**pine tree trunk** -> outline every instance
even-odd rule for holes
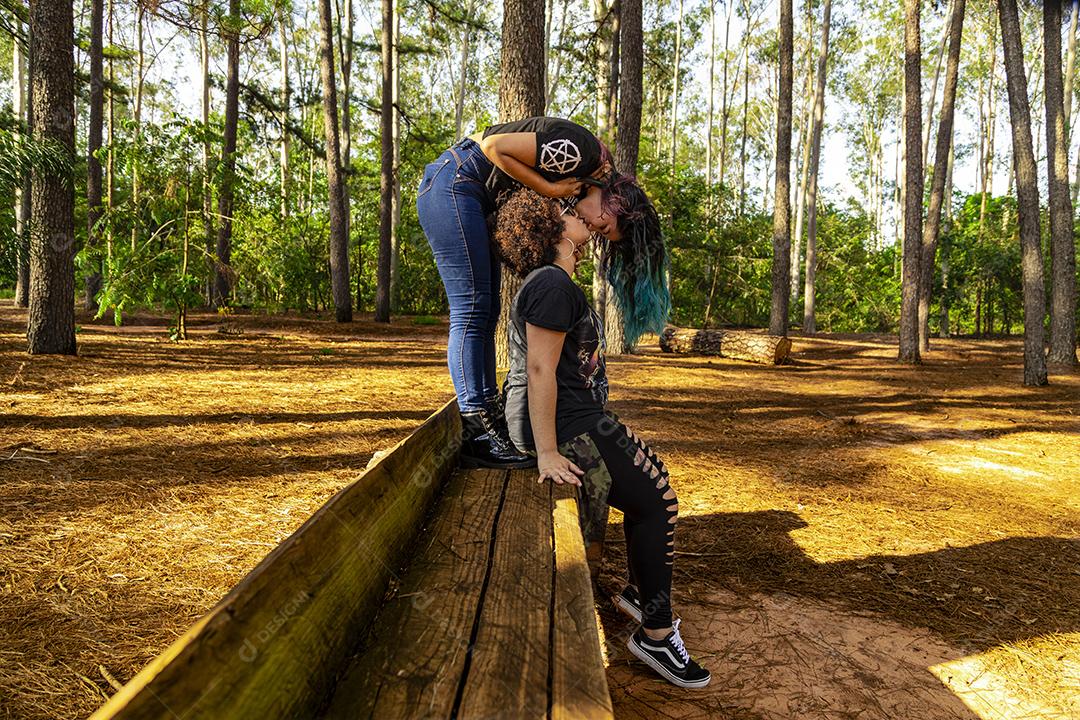
[[[607,105],[608,110],[607,125],[609,129],[609,134],[613,139],[617,134],[618,110],[618,94],[620,67],[620,28],[621,0],[613,0],[611,12],[611,45],[608,57],[608,79],[609,99]],[[609,148],[614,145],[614,140],[609,144]]]
[[[926,110],[926,117],[922,141],[922,163],[924,172],[929,172],[928,161],[929,141],[933,123],[937,89],[943,60],[945,56],[947,44],[950,32],[950,23],[947,22],[943,31],[937,54],[934,76],[931,85],[931,91],[929,95],[929,105]],[[951,9],[956,0],[950,0],[950,17],[952,17]]]
[[[1063,106],[1066,135],[1066,155],[1071,140],[1072,114],[1072,99],[1073,83],[1075,75],[1076,38],[1078,21],[1078,13],[1080,13],[1080,0],[1072,0],[1070,4],[1072,8],[1068,30],[1068,42],[1065,63],[1065,72],[1063,96]]]
[[[390,312],[397,312],[399,308],[400,239],[399,235],[401,204],[400,161],[400,111],[399,107],[400,87],[399,45],[400,41],[400,11],[397,0],[394,0],[392,9],[393,19],[392,46],[392,111],[393,115],[392,130],[393,162],[392,175],[393,184],[391,226],[390,290]]]
[[[216,264],[213,260],[215,256],[216,230],[212,212],[213,202],[213,163],[209,133],[205,131],[202,146],[202,166],[203,176],[202,199],[202,217],[205,240],[206,256],[209,260],[208,284],[206,290],[207,305],[215,304]],[[209,125],[211,95],[210,80],[210,59],[208,21],[209,6],[207,1],[200,10],[200,29],[199,34],[201,86],[201,121],[205,130]],[[109,112],[109,163],[108,208],[112,209],[113,117],[113,94],[110,89]],[[110,58],[110,83],[112,62]]]
[[[344,0],[344,17],[339,17],[339,61],[341,73],[341,88],[340,137],[339,141],[341,156],[339,165],[342,189],[343,218],[346,249],[351,237],[351,195],[349,189],[349,180],[352,172],[351,153],[352,146],[351,101],[351,73],[353,62],[354,29],[352,0]]]
[[[788,329],[788,312],[790,297],[790,254],[791,248],[790,219],[790,170],[793,78],[793,33],[792,0],[779,0],[779,75],[777,109],[776,173],[773,218],[773,253],[771,275],[770,334],[786,336]]]
[[[738,214],[742,218],[745,208],[746,186],[746,162],[747,158],[746,147],[748,131],[749,82],[749,61],[750,47],[749,43],[751,26],[750,8],[748,3],[744,1],[743,5],[746,24],[744,28],[743,41],[744,64],[743,83],[744,96],[743,101],[743,112],[741,132],[740,157],[740,173],[738,203]]]
[[[949,45],[945,84],[935,151],[935,158],[928,212],[922,238],[918,295],[919,339],[920,353],[929,352],[929,316],[934,262],[940,229],[941,211],[948,178],[949,158],[952,146],[954,113],[963,25],[966,0],[953,0],[951,17],[949,23]]]
[[[137,59],[134,82],[134,140],[134,157],[131,165],[132,169],[131,192],[132,222],[130,240],[132,253],[136,253],[139,237],[141,213],[140,208],[141,185],[140,180],[143,92],[145,81],[145,63],[144,38],[145,6],[137,3],[136,12]]]
[[[799,181],[796,189],[794,230],[792,235],[790,256],[791,300],[797,299],[801,291],[801,280],[802,238],[807,185],[809,174],[809,163],[811,143],[810,138],[812,132],[815,89],[812,52],[813,12],[807,4],[807,20],[808,36],[806,57],[807,61],[806,80],[803,99],[804,108],[801,134],[800,132],[801,159],[798,165],[798,173]]]
[[[618,113],[618,127],[614,152],[616,165],[622,173],[633,175],[637,172],[640,139],[643,96],[643,32],[641,0],[620,0],[620,78]]]
[[[1024,384],[1034,386],[1045,385],[1047,381],[1044,322],[1046,311],[1043,265],[1040,243],[1039,203],[1035,160],[1032,148],[1031,123],[1016,0],[998,0],[997,4],[1004,52],[1016,178],[1018,215],[1021,247],[1024,303]]]
[[[707,107],[706,122],[706,211],[709,237],[712,238],[712,226],[715,220],[713,172],[715,85],[715,63],[716,45],[715,6],[716,0],[709,0],[709,31],[710,35]]]
[[[232,218],[235,187],[235,171],[239,102],[239,30],[235,29],[240,23],[240,0],[229,0],[230,24],[235,23],[226,34],[227,70],[223,142],[221,158],[222,177],[218,198],[218,214],[220,222],[217,233],[216,254],[217,258],[214,300],[215,306],[220,307],[229,304],[231,292],[231,260]]]
[[[279,25],[280,59],[281,108],[280,126],[281,132],[279,160],[280,182],[280,215],[283,220],[287,219],[289,215],[288,201],[289,197],[289,134],[287,130],[291,98],[291,90],[289,78],[289,66],[287,28],[287,11],[282,7]]]
[[[611,51],[612,39],[611,19],[610,14],[613,4],[603,0],[592,0],[593,20],[598,24],[595,33],[597,67],[595,75],[596,79],[596,92],[593,105],[594,109],[593,119],[596,136],[609,145],[612,139],[608,124],[610,95],[608,64]]]
[[[921,61],[920,38],[920,0],[905,0],[904,125],[905,150],[904,183],[904,217],[902,293],[898,360],[907,363],[916,363],[920,360],[918,337],[918,291],[920,262],[922,191],[923,174],[921,164]]]
[[[463,136],[463,119],[464,101],[467,84],[472,29],[471,25],[466,25],[462,32],[458,86],[455,101],[455,141]],[[467,4],[465,12],[467,18],[471,20],[473,13],[473,2],[470,0]]]
[[[546,93],[543,43],[545,11],[544,0],[504,0],[498,107],[500,120],[504,122],[542,114],[545,105]],[[496,363],[498,367],[509,367],[508,337],[507,332],[510,308],[521,281],[504,267],[501,272],[500,313],[496,336]]]
[[[320,30],[320,73],[323,95],[322,101],[326,142],[326,165],[328,192],[329,230],[329,257],[332,297],[335,309],[335,318],[338,323],[352,322],[352,309],[349,266],[347,223],[344,184],[340,165],[341,149],[339,136],[337,87],[334,69],[333,24],[330,0],[319,0]],[[389,211],[388,203],[384,211]]]
[[[824,102],[830,26],[831,22],[831,0],[824,0],[821,45],[817,68],[810,164],[809,171],[809,184],[806,196],[808,218],[804,291],[804,309],[802,329],[805,334],[816,333],[815,303],[817,219],[817,196],[821,141],[824,117]]]
[[[28,221],[30,216],[31,196],[28,173],[20,186],[15,187],[14,204],[16,255],[16,276],[15,307],[27,308],[29,304],[29,282]],[[26,65],[20,44],[17,40],[13,40],[12,88],[13,114],[16,122],[20,127],[25,123],[29,132],[26,91]],[[16,18],[14,21],[16,32],[21,28],[22,22]],[[31,37],[28,31],[28,41]]]
[[[378,255],[375,318],[376,322],[390,322],[390,282],[391,258],[393,247],[394,138],[393,134],[394,116],[394,94],[393,90],[394,70],[393,42],[394,0],[382,0],[382,27],[381,32],[382,54],[382,73],[380,125],[381,150],[380,157],[380,238]]]
[[[1073,209],[1069,193],[1068,163],[1062,80],[1060,36],[1062,17],[1062,0],[1044,0],[1043,9],[1045,99],[1051,259],[1050,348],[1047,360],[1052,363],[1076,366],[1076,254],[1073,227]]]
[[[678,111],[680,92],[680,80],[682,45],[682,36],[684,12],[684,5],[683,0],[678,0],[678,5],[676,29],[676,39],[673,74],[673,87],[671,101],[671,128],[670,161],[672,189],[675,185],[678,138]],[[723,156],[724,149],[722,141],[721,152],[721,184],[723,181]],[[671,221],[674,220],[674,212],[672,212]]]
[[[91,0],[90,39],[90,99],[87,154],[87,246],[96,265],[86,277],[84,305],[87,311],[96,314],[98,307],[96,297],[101,288],[102,276],[100,265],[100,254],[101,238],[97,224],[102,214],[102,167],[97,155],[102,143],[104,82],[103,73],[103,0]]]
[[[613,42],[611,16],[613,4],[609,5],[605,0],[592,0],[593,20],[598,24],[595,32],[596,44],[596,92],[593,105],[594,110],[593,119],[596,137],[609,146],[613,146],[614,128],[608,125],[611,101],[609,60]],[[607,296],[607,282],[601,272],[594,272],[592,283],[593,305],[602,322],[606,322]],[[602,243],[592,243],[591,252],[594,268],[602,268],[605,262]]]
[[[33,169],[31,176],[29,319],[27,333],[29,354],[76,354],[74,305],[75,297],[74,257],[75,253],[74,212],[74,184],[70,175]],[[75,151],[74,97],[73,4],[58,0],[35,0],[30,9],[30,32],[32,36],[30,75],[32,94],[30,109],[33,138],[40,143],[55,143],[71,159]]]
[[[616,167],[623,173],[635,175],[637,171],[640,139],[643,92],[643,37],[641,0],[619,0],[619,60],[617,118],[617,128],[614,155]],[[608,351],[615,354],[630,352],[633,348],[626,345],[622,315],[610,289],[610,285],[606,285],[605,324],[605,334]]]
[[[727,0],[727,9],[725,21],[725,31],[723,55],[721,92],[722,96],[720,141],[719,146],[720,157],[719,158],[718,177],[721,190],[725,189],[727,149],[727,133],[729,109],[728,90],[729,42],[731,19],[734,0]]]
[[[989,50],[991,56],[988,83],[986,125],[984,133],[985,137],[985,154],[980,157],[981,166],[980,175],[981,180],[980,187],[981,197],[979,219],[979,237],[982,237],[985,225],[985,219],[988,206],[988,200],[992,192],[994,147],[996,122],[996,61],[997,57],[996,48],[996,41],[992,32]],[[1019,72],[1023,72],[1022,64]]]

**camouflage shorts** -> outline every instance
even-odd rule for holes
[[[594,542],[603,542],[609,513],[608,496],[612,482],[611,476],[598,448],[587,431],[559,445],[558,449],[561,454],[573,462],[584,471],[581,481],[581,486],[577,488],[579,519],[586,548]],[[606,418],[601,423],[619,422],[617,416],[610,411],[605,411]]]

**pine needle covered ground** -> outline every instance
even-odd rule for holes
[[[599,603],[617,717],[740,718],[1067,718],[1080,713],[1080,374],[1053,376],[1050,388],[1022,388],[1018,341],[945,341],[921,368],[895,365],[894,339],[862,335],[795,339],[794,365],[775,367],[662,354],[650,345],[638,355],[611,359],[612,407],[664,457],[680,500],[674,603],[689,647],[714,673],[706,691],[685,692],[656,679],[625,650],[626,624],[605,602]],[[82,319],[79,358],[25,356],[23,314],[6,303],[0,313],[0,718],[71,718],[85,716],[220,598],[271,549],[365,467],[372,454],[405,436],[451,394],[445,367],[445,324],[428,327],[403,319],[386,328],[364,320],[344,327],[322,319],[240,316],[223,325],[213,314],[191,317],[192,340],[171,344],[164,319],[138,316],[122,329]],[[625,565],[619,514],[613,510],[600,585],[617,590]]]

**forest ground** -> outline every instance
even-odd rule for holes
[[[947,340],[917,369],[895,364],[895,337],[862,335],[795,336],[792,365],[771,368],[724,360],[663,355],[653,344],[609,362],[612,408],[664,458],[680,500],[673,599],[688,648],[714,675],[705,691],[683,691],[660,680],[626,651],[627,622],[601,597],[599,605],[616,716],[622,718],[1080,718],[1080,373],[1052,375],[1050,388],[1022,388],[1019,339]],[[171,344],[164,318],[135,315],[122,329],[81,316],[78,358],[25,356],[25,314],[4,301],[0,308],[0,690],[0,718],[84,717],[219,599],[267,553],[364,467],[373,453],[401,439],[451,394],[445,367],[445,325],[419,326],[404,317],[388,327],[365,319],[343,327],[326,319],[241,315],[224,324],[212,314],[191,316],[192,340]],[[605,593],[619,589],[626,565],[618,512],[613,509],[600,582]]]

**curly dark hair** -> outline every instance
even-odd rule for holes
[[[547,198],[528,188],[522,188],[512,193],[498,209],[491,232],[492,245],[499,259],[518,276],[524,278],[534,269],[553,262],[556,255],[556,247],[564,231],[561,206],[557,200]]]

